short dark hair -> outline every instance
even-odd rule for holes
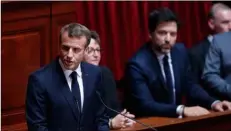
[[[91,37],[91,33],[89,29],[83,25],[82,25],[78,23],[72,23],[68,24],[62,27],[62,29],[60,31],[60,44],[61,42],[62,36],[64,32],[68,32],[68,36],[71,38],[74,37],[78,37],[76,38],[83,36],[85,36],[87,40],[86,46],[84,47],[87,47],[89,45]]]
[[[99,35],[96,31],[92,30],[91,33],[91,38],[94,39],[100,46],[100,39]]]
[[[175,13],[168,8],[167,7],[163,7],[152,11],[149,15],[148,22],[149,33],[151,33],[155,31],[157,26],[161,23],[164,22],[168,22],[173,21],[177,23],[177,28],[179,28],[180,24],[180,23]]]

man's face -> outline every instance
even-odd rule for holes
[[[151,33],[151,39],[153,44],[153,48],[160,53],[161,53],[165,54],[170,52],[171,49],[174,45],[176,41],[177,35],[177,26],[176,22],[171,22],[171,21],[169,22],[163,22],[158,25],[155,31]]]
[[[209,26],[211,29],[212,30],[216,33],[221,33],[231,31],[231,10],[218,10],[214,15],[214,19],[210,19],[209,22]]]
[[[90,43],[86,50],[85,51],[84,56],[84,60],[89,63],[95,65],[99,65],[100,59],[101,59],[100,46],[94,39],[91,39]]]
[[[85,36],[77,37],[79,38],[75,37],[72,38],[68,37],[68,33],[66,32],[64,32],[61,38],[61,44],[60,57],[65,68],[69,70],[76,70],[76,69],[80,63],[83,59],[84,54],[85,46],[87,42],[87,38]]]

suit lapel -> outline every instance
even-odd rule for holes
[[[156,55],[155,56],[155,62],[156,60],[155,64],[156,62],[155,66],[157,66],[155,68],[158,74],[158,78],[159,77],[164,88],[165,89],[168,91],[169,90],[166,85],[165,82],[161,69],[159,62]]]
[[[84,113],[84,109],[86,104],[84,103],[86,102],[89,91],[88,89],[89,87],[88,82],[89,82],[88,78],[89,80],[89,73],[88,75],[86,67],[84,63],[81,63],[81,67],[82,75],[83,84],[84,98],[83,106],[82,111],[82,115]]]
[[[175,80],[174,85],[175,90],[178,91],[179,83],[179,79],[180,81],[179,76],[179,64],[178,66],[179,62],[178,63],[179,56],[177,56],[176,48],[175,50],[174,47],[171,51],[171,56],[173,69],[174,79]]]
[[[78,120],[80,115],[82,114],[79,114],[78,109],[72,94],[70,90],[67,82],[63,71],[59,63],[58,58],[56,61],[56,74],[53,76],[57,76],[57,80],[58,78],[57,83],[58,83],[57,86],[61,87],[61,91],[63,95],[67,101],[69,105],[72,110],[74,117],[75,115],[76,120]]]
[[[166,88],[167,92],[169,89],[166,87],[164,78],[162,74],[160,65],[158,59],[156,55],[153,51],[151,47],[149,46],[151,46],[150,43],[148,48],[151,53],[153,57],[153,60],[155,61],[151,62],[153,66],[154,72],[156,72],[157,75],[158,73],[158,78],[160,79],[161,83],[165,90]]]

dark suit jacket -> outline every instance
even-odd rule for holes
[[[29,131],[91,131],[96,130],[101,131],[105,131],[109,130],[108,123],[108,118],[105,113],[106,111],[104,107],[101,103],[95,91],[102,93],[101,89],[102,83],[102,76],[100,68],[86,63],[81,63],[82,76],[84,89],[84,103],[82,113],[79,112],[77,106],[68,86],[67,82],[62,69],[57,59],[45,67],[44,67],[36,71],[29,76],[28,86],[26,98],[26,117]]]
[[[192,72],[195,76],[195,78],[196,82],[197,82],[204,87],[205,86],[202,79],[203,69],[204,69],[205,59],[207,53],[209,49],[210,43],[207,37],[206,38],[194,46],[190,49],[189,50],[189,58],[192,71]]]
[[[130,110],[134,112],[136,116],[166,116],[170,117],[173,116],[177,116],[176,111],[177,106],[182,103],[182,95],[184,94],[193,102],[209,109],[211,105],[216,99],[211,98],[201,87],[193,82],[190,76],[190,71],[187,52],[183,44],[177,44],[172,48],[171,53],[172,62],[175,81],[176,104],[169,104],[170,98],[169,90],[164,83],[164,79],[162,75],[160,66],[158,60],[156,56],[153,52],[151,48],[151,44],[148,43],[141,47],[138,51],[129,61],[126,67],[126,80],[129,87],[127,95],[131,94],[128,99],[129,103],[128,105]]]
[[[212,43],[207,54],[206,60],[205,61],[205,65],[203,73],[203,77],[202,77],[206,85],[208,91],[213,95],[221,99],[231,100],[231,50],[231,32],[226,32],[228,33],[224,33],[215,35]]]
[[[103,87],[105,94],[105,103],[111,108],[120,112],[121,110],[120,104],[119,104],[117,96],[116,82],[115,81],[112,73],[108,68],[101,66],[103,77]],[[116,116],[118,114],[112,111],[108,110],[108,114],[110,118],[112,118]]]

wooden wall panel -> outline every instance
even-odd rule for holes
[[[1,7],[2,13],[1,12],[2,18],[2,23],[12,21],[14,22],[18,20],[24,20],[36,18],[45,16],[49,16],[51,11],[51,7],[50,9],[52,3],[50,2],[28,1],[23,1],[19,2],[15,1],[15,2],[10,1],[6,3],[3,3]]]
[[[59,32],[62,26],[72,22],[76,22],[75,7],[75,2],[1,2],[2,12],[2,37],[1,42],[2,46],[1,50],[2,64],[1,68],[2,72],[2,86],[2,103],[1,116],[2,130],[5,131],[26,131],[25,114],[25,98],[27,85],[28,75],[32,72],[44,65],[49,63],[52,59],[56,57],[58,53],[59,43]]]
[[[25,96],[27,84],[28,75],[32,72],[37,69],[42,65],[48,62],[50,57],[50,53],[49,52],[50,48],[49,39],[49,18],[40,18],[36,19],[31,19],[26,21],[22,21],[12,22],[3,23],[2,44],[2,105],[2,124],[5,125],[13,124],[19,122],[25,121],[24,109],[25,101]]]

